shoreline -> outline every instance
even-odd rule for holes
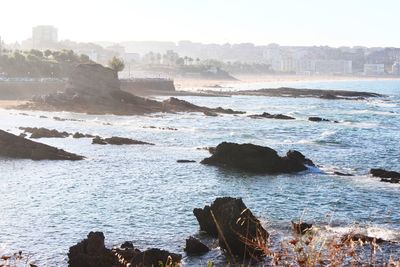
[[[313,82],[332,82],[339,81],[343,82],[350,81],[377,81],[396,80],[400,80],[400,77],[381,77],[359,76],[334,76],[330,75],[316,76],[292,75],[233,75],[238,80],[221,80],[199,79],[177,78],[174,79],[176,88],[178,90],[187,90],[194,91],[205,88],[212,89],[218,89],[222,87],[233,85],[247,84],[268,83],[274,84],[275,83],[290,83]]]

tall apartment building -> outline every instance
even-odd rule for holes
[[[54,47],[54,46],[58,41],[58,30],[54,26],[48,25],[38,25],[40,26],[33,27],[32,30],[32,47],[35,49],[45,49]]]

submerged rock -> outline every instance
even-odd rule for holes
[[[186,238],[186,243],[185,250],[187,254],[196,255],[201,255],[206,253],[210,251],[210,250],[207,246],[197,239],[191,236],[187,239]]]
[[[50,130],[51,129],[32,127],[19,127],[20,130],[24,130],[25,133],[31,133],[30,139],[31,138],[35,139],[42,138],[65,138],[72,134],[69,133],[64,131],[65,132],[60,132],[54,129]]]
[[[299,235],[301,235],[305,233],[312,228],[313,225],[308,223],[302,222],[296,222],[292,221],[292,227],[295,233]]]
[[[72,137],[76,139],[83,138],[93,138],[96,137],[90,134],[84,134],[79,132],[75,132],[77,133],[74,133]]]
[[[339,123],[339,122],[335,120],[333,121],[331,121],[331,120],[318,117],[309,117],[308,119],[309,121],[318,122],[330,122]]]
[[[161,266],[177,266],[177,264],[181,261],[182,257],[180,254],[171,253],[165,250],[163,250],[155,248],[152,248],[145,251],[139,253],[135,256],[133,258],[130,263],[130,267],[134,267]]]
[[[202,164],[233,168],[245,171],[257,173],[285,173],[298,172],[307,170],[306,165],[315,166],[313,162],[298,151],[289,151],[286,156],[282,157],[279,156],[276,151],[270,148],[251,144],[240,144],[223,142],[217,146],[212,156],[201,161]]]
[[[262,247],[266,246],[269,233],[264,229],[259,221],[246,206],[240,198],[222,197],[224,198],[217,198],[210,206],[206,206],[202,209],[196,208],[193,212],[199,223],[200,229],[206,232],[212,236],[218,238],[220,247],[225,250],[231,256],[250,259],[257,258],[263,255]]]
[[[26,159],[41,160],[81,160],[85,157],[70,153],[65,151],[61,149],[40,143],[18,136],[8,133],[0,129],[0,156],[6,157]]]
[[[273,119],[290,120],[295,120],[295,118],[286,115],[280,114],[270,114],[265,112],[261,114],[251,115],[247,116],[254,119],[266,118],[269,119]]]
[[[382,182],[395,183],[400,183],[400,173],[398,172],[393,171],[389,171],[382,169],[371,169],[370,172],[373,175],[371,176],[382,178],[381,180]]]
[[[102,138],[98,136],[97,136],[92,140],[92,144],[99,144],[104,145],[108,144],[113,145],[154,145],[154,144],[136,140],[128,138],[120,137]]]

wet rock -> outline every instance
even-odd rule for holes
[[[187,239],[186,240],[186,245],[185,250],[187,254],[196,255],[201,255],[206,253],[210,251],[210,250],[207,246],[197,239],[191,236]]]
[[[179,98],[171,97],[169,99],[165,100],[161,103],[163,103],[164,110],[168,111],[177,112],[200,112],[204,113],[205,112],[210,114],[213,113],[237,114],[243,114],[246,112],[239,111],[235,111],[231,109],[225,109],[220,107],[216,108],[211,108],[199,106],[193,104],[187,101],[178,99]]]
[[[194,163],[197,161],[193,160],[177,160],[177,163]]]
[[[205,111],[202,113],[206,116],[218,117],[217,116],[219,115],[217,113],[210,111]]]
[[[98,136],[97,136],[92,140],[92,144],[99,144],[104,145],[108,144],[113,145],[154,145],[154,144],[136,140],[128,138],[119,137],[115,137],[107,138],[104,139]]]
[[[400,173],[398,172],[393,171],[389,171],[382,169],[371,169],[370,172],[371,173],[373,177],[377,177],[382,178],[381,180],[382,182],[393,183],[400,183]]]
[[[193,213],[196,217],[200,225],[200,229],[215,237],[218,237],[220,247],[226,251],[231,256],[250,259],[257,258],[263,255],[263,251],[260,247],[266,246],[267,240],[269,236],[268,232],[264,229],[259,221],[246,206],[240,198],[222,197],[224,198],[217,198],[210,206],[206,206],[202,209],[194,209]],[[255,244],[258,246],[251,246]]]
[[[353,174],[345,173],[337,171],[335,171],[334,174],[340,176],[355,176]]]
[[[315,166],[313,162],[305,157],[304,155],[297,151],[289,151],[285,157],[280,157],[275,150],[270,148],[251,144],[240,144],[223,142],[217,146],[212,156],[201,161],[202,164],[212,165],[216,166],[232,168],[249,172],[258,173],[289,173],[307,170],[306,165]]]
[[[117,260],[111,251],[105,247],[104,242],[105,238],[103,232],[90,232],[87,237],[87,238],[75,245],[70,247],[68,255],[68,261],[69,267],[110,267],[117,266]]]
[[[305,233],[312,228],[312,226],[314,225],[303,222],[296,222],[292,221],[292,227],[295,233],[299,235],[301,235]]]
[[[98,136],[97,135],[94,139],[93,137],[92,144],[107,145],[107,142],[102,138]]]
[[[134,257],[133,258],[130,263],[131,267],[135,267],[160,266],[175,266],[181,261],[182,257],[180,254],[171,253],[165,250],[161,250],[156,248],[152,248],[138,254]]]
[[[309,121],[318,122],[329,122],[330,120],[318,117],[309,117],[308,119]]]
[[[6,157],[26,159],[41,160],[81,160],[85,157],[70,153],[65,151],[54,147],[43,144],[8,133],[0,129],[0,156]]]
[[[77,133],[74,133],[72,137],[76,139],[83,138],[94,138],[95,136],[88,134],[84,134],[79,132],[75,132]]]
[[[63,131],[65,132],[60,132],[54,129],[50,130],[51,129],[32,127],[21,127],[18,129],[23,130],[24,130],[25,133],[31,133],[31,134],[30,138],[36,139],[41,138],[65,138],[69,136],[71,134],[70,133]]]
[[[134,248],[133,243],[130,241],[125,241],[125,242],[121,244],[120,248],[123,249],[130,248]]]
[[[286,115],[280,114],[270,114],[265,112],[261,114],[251,115],[247,116],[254,119],[266,118],[269,119],[273,119],[290,120],[294,120],[295,118]]]

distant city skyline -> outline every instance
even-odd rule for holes
[[[400,37],[397,33],[398,24],[397,19],[400,2],[393,0],[376,1],[372,0],[323,0],[310,0],[306,1],[288,0],[273,1],[265,0],[209,0],[195,1],[173,0],[165,1],[161,0],[133,1],[126,0],[110,1],[79,0],[59,1],[41,0],[35,1],[21,0],[2,3],[0,22],[0,37],[7,43],[20,42],[32,36],[32,27],[39,25],[52,25],[58,28],[60,41],[66,39],[82,42],[93,42],[108,41],[116,43],[126,41],[171,41],[190,40],[194,42],[223,44],[224,43],[253,43],[257,45],[266,45],[270,43],[277,43],[281,45],[296,46],[328,45],[333,47],[348,46],[387,47],[400,47]]]

